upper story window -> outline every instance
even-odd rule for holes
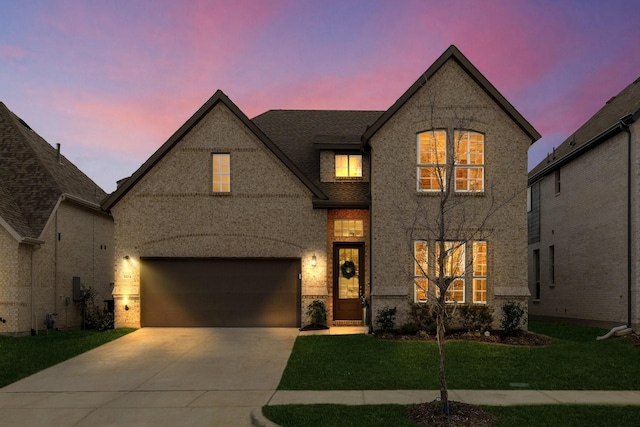
[[[335,154],[335,176],[340,178],[357,177],[359,178],[363,176],[362,171],[362,155],[341,155]]]
[[[212,191],[220,193],[230,192],[230,154],[212,154]]]
[[[438,191],[445,186],[446,180],[445,171],[446,173],[446,131],[442,130],[436,130],[418,134],[418,191]]]
[[[554,183],[555,195],[560,194],[561,190],[561,178],[560,169],[558,169],[555,171],[554,178]]]
[[[433,192],[440,191],[446,187],[448,179],[447,174],[450,170],[454,174],[453,184],[455,192],[484,192],[484,135],[476,132],[458,130],[454,132],[453,147],[447,145],[447,130],[432,130],[418,134],[417,158],[417,190],[424,192]],[[453,159],[448,159],[448,155],[453,155]]]
[[[465,131],[455,131],[454,136],[455,164],[454,162],[455,174],[455,191],[460,192],[480,192],[484,191],[484,135],[475,132]]]

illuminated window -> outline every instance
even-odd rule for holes
[[[335,177],[362,177],[362,155],[335,155]]]
[[[445,256],[444,261],[444,277],[452,280],[448,287],[445,297],[445,302],[452,302],[465,303],[465,283],[464,279],[465,271],[465,245],[461,242],[454,242],[446,241],[444,245]],[[436,260],[439,260],[440,254],[440,244],[436,243]],[[436,265],[436,274],[439,274],[439,262]]]
[[[334,220],[334,237],[363,237],[363,220]]]
[[[485,241],[473,242],[473,303],[487,303],[487,245]]]
[[[418,134],[417,149],[418,162],[417,175],[418,175],[417,186],[418,191],[440,191],[445,185],[446,149],[446,132],[443,130],[436,130]]]
[[[453,165],[454,191],[459,192],[484,192],[484,137],[481,133],[466,131],[455,131],[453,145],[454,161]],[[417,191],[430,192],[440,191],[446,187],[447,153],[447,132],[443,130],[432,130],[418,134],[417,158]]]
[[[428,278],[426,277],[428,272],[428,251],[427,242],[423,241],[414,241],[414,302],[426,302],[428,293]]]
[[[456,131],[454,135],[455,147],[455,191],[460,192],[480,192],[484,191],[484,136],[480,133],[465,131]]]
[[[230,192],[230,154],[212,154],[212,191],[220,193]]]

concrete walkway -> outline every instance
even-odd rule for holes
[[[251,426],[251,410],[262,407],[271,399],[283,372],[299,330],[291,328],[229,329],[195,328],[143,328],[119,339],[0,389],[0,426],[58,427],[77,426],[241,426]]]

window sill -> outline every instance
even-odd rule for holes
[[[534,299],[531,301],[535,304],[538,304],[542,301],[539,299]]]
[[[363,181],[365,177],[361,176],[359,177],[334,177],[336,181],[336,182],[347,181]]]
[[[211,192],[210,195],[213,196],[230,196],[233,194],[230,192]]]
[[[454,192],[451,194],[455,196],[466,197],[485,197],[487,193],[483,192]],[[441,190],[427,191],[419,191],[419,190],[415,192],[419,196],[437,196],[441,194]]]

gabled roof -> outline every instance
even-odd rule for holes
[[[514,121],[531,139],[532,143],[539,139],[541,136],[533,127],[498,91],[479,71],[453,44],[418,78],[418,79],[363,135],[362,140],[366,147],[368,146],[370,138],[439,70],[448,60],[455,60],[472,79],[498,104],[507,115],[511,117]]]
[[[640,118],[640,77],[613,97],[598,111],[542,161],[529,172],[529,185],[536,181],[587,151],[612,137]]]
[[[0,221],[11,228],[18,239],[35,239],[39,238],[56,206],[60,198],[67,198],[95,209],[99,209],[99,203],[107,195],[103,190],[35,132],[21,119],[9,110],[4,103],[0,102]]]
[[[133,175],[125,180],[102,204],[102,208],[108,211],[156,164],[213,108],[219,103],[223,104],[263,143],[268,147],[279,160],[283,162],[318,199],[326,199],[326,195],[303,174],[300,170],[271,139],[246,116],[222,91],[218,90],[215,94],[164,143]]]
[[[253,122],[261,128],[282,150],[292,160],[296,163],[302,172],[329,197],[325,200],[314,200],[314,206],[320,208],[364,208],[370,205],[369,184],[365,182],[320,182],[320,150],[342,150],[359,151],[361,147],[361,134],[385,112],[381,111],[335,110],[270,110],[254,118]]]

